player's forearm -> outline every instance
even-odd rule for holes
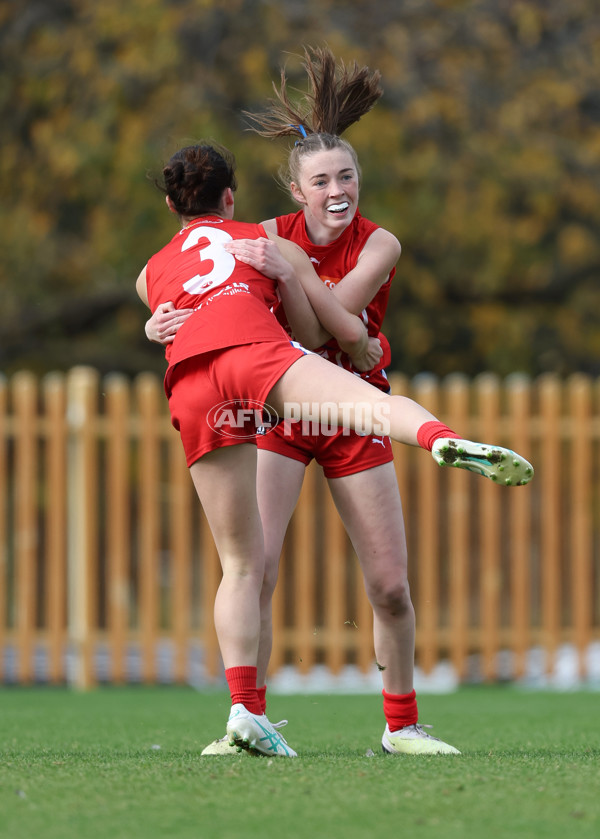
[[[300,282],[294,276],[285,280],[278,280],[278,289],[288,322],[295,338],[304,346],[309,349],[314,349],[324,344],[330,336],[323,328]]]
[[[332,336],[337,340],[343,350],[352,355],[364,352],[367,342],[367,334],[364,325],[359,317],[347,311],[320,279],[305,253],[297,245],[285,240],[277,239],[278,249],[285,257],[289,271],[277,273],[280,288],[287,286],[286,292],[293,294],[296,301],[301,299],[302,303],[289,308],[284,306],[295,335],[300,333],[296,330],[311,330],[309,348],[320,346]],[[305,293],[310,308],[306,308],[296,281]],[[318,320],[320,328],[315,332],[315,313]]]
[[[365,350],[368,338],[366,329],[361,319],[357,316],[347,311],[339,302],[330,290],[319,280],[317,284],[312,283],[307,291],[310,302],[321,324],[328,334],[327,337],[332,336],[336,339],[342,350],[350,355],[360,354]]]

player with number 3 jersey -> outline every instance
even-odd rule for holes
[[[301,114],[288,103],[283,75],[277,103],[257,120],[265,136],[298,136],[290,155],[288,187],[301,209],[294,215],[237,228],[218,220],[233,218],[233,199],[229,184],[221,189],[217,214],[184,207],[179,199],[179,180],[192,191],[194,166],[168,166],[167,201],[180,217],[183,230],[173,241],[178,243],[198,225],[230,232],[231,240],[218,245],[235,257],[235,270],[221,284],[214,285],[209,261],[200,272],[192,261],[177,277],[193,294],[184,293],[167,279],[186,256],[173,246],[174,264],[163,254],[153,258],[137,283],[143,300],[146,291],[154,313],[147,325],[147,336],[166,345],[173,340],[166,380],[174,424],[180,429],[194,481],[217,544],[224,572],[215,607],[215,623],[232,698],[232,710],[226,735],[203,750],[205,755],[232,754],[231,743],[264,754],[290,754],[286,741],[279,751],[261,745],[264,739],[282,737],[266,717],[266,677],[272,642],[271,603],[284,536],[301,489],[305,466],[313,457],[323,465],[335,501],[358,556],[374,615],[375,654],[383,679],[384,751],[393,754],[456,754],[458,749],[428,734],[419,723],[413,680],[415,619],[407,579],[407,554],[402,511],[388,437],[430,450],[439,464],[464,468],[507,485],[527,484],[533,475],[531,464],[509,450],[463,440],[420,406],[403,396],[389,396],[383,366],[389,356],[380,329],[400,245],[392,234],[363,219],[358,212],[359,168],[354,149],[338,135],[372,107],[380,96],[379,75],[364,68],[338,69],[329,50],[305,51],[305,63],[312,87],[308,111]],[[258,470],[241,439],[216,440],[205,429],[210,402],[218,399],[265,400],[285,416],[288,404],[353,406],[342,430],[325,428],[331,417],[322,413],[322,431],[307,430],[300,420],[291,430],[280,427],[258,437]],[[366,433],[358,407],[386,411],[390,418],[385,434]],[[242,265],[276,281],[281,305],[275,300],[275,287],[241,269]],[[326,356],[308,355],[290,343],[290,335]],[[195,246],[213,247],[210,238],[199,237]],[[281,326],[268,308],[274,302]],[[270,731],[261,738],[261,724]]]

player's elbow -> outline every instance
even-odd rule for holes
[[[355,318],[345,326],[342,334],[336,335],[337,340],[343,351],[350,355],[354,355],[363,352],[366,346],[368,338],[366,330],[359,318]]]
[[[316,350],[325,344],[332,336],[321,326],[315,326],[314,328],[308,331],[302,336],[299,339],[304,347],[309,350]]]
[[[360,349],[366,341],[367,337],[366,330],[361,321],[357,318],[354,318],[345,329],[346,334],[342,338],[345,345],[351,346],[355,349]]]

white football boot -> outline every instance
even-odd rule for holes
[[[487,477],[496,483],[508,486],[517,486],[524,485],[530,482],[534,474],[533,466],[524,458],[511,450],[498,446],[492,446],[462,439],[440,438],[433,443],[431,454],[439,466],[451,466],[468,470]]]
[[[265,715],[256,715],[251,713],[241,704],[236,704],[232,706],[226,730],[229,743],[251,753],[270,756],[297,757],[296,752],[288,746],[287,742]]]
[[[229,742],[229,737],[227,734],[223,737],[215,740],[203,749],[201,756],[234,756],[243,753],[249,753]],[[283,720],[276,723],[272,723],[273,728],[278,730],[288,724],[288,720]]]
[[[459,750],[441,740],[430,735],[424,731],[424,726],[417,724],[413,724],[391,733],[387,724],[382,737],[382,748],[384,753],[417,755],[426,754],[461,754]]]

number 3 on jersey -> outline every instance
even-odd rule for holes
[[[203,275],[197,274],[183,284],[184,290],[191,294],[201,294],[226,282],[232,274],[235,268],[235,257],[224,249],[222,245],[232,240],[231,235],[221,229],[201,226],[192,230],[186,239],[182,247],[182,252],[195,246],[203,239],[208,240],[208,244],[198,251],[201,262],[213,262],[213,268]]]

